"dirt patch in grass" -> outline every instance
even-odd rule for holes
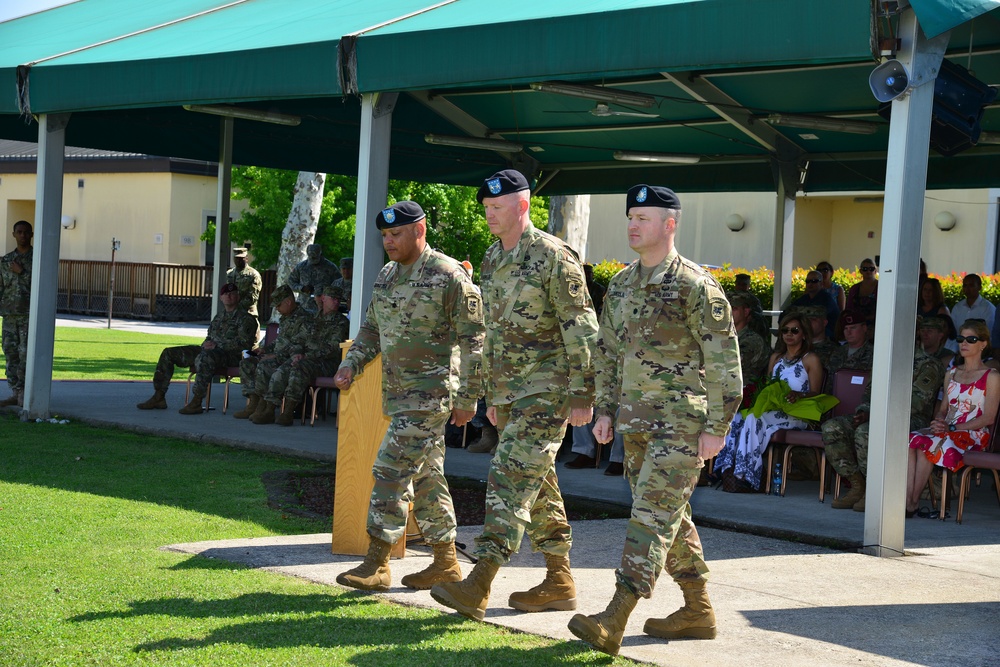
[[[264,474],[262,479],[268,493],[268,505],[283,512],[320,519],[332,519],[335,484],[335,468],[330,464],[311,469],[301,470],[270,471]],[[449,486],[455,507],[458,525],[463,526],[484,524],[486,481],[472,479],[448,477]],[[615,504],[569,496],[564,498],[569,520],[597,520],[615,518],[629,518],[631,508]]]

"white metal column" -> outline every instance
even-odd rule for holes
[[[378,93],[363,95],[361,124],[356,217],[356,225],[350,335],[354,339],[358,333],[372,295],[374,281],[383,265],[384,252],[382,246],[380,233],[373,224],[375,213],[385,207],[387,200],[392,111],[398,97],[398,93]]]
[[[220,121],[220,136],[217,187],[216,220],[216,228],[214,250],[214,263],[212,311],[213,320],[218,313],[220,301],[221,288],[226,281],[226,274],[229,267],[230,257],[229,223],[230,215],[233,131],[234,118],[224,116]],[[258,315],[266,320],[269,314],[261,313]]]
[[[794,242],[795,212],[795,192],[788,193],[786,186],[785,179],[779,177],[777,191],[774,236],[773,263],[773,288],[772,310],[779,310],[791,287]]]
[[[64,169],[65,131],[70,114],[42,114],[37,117],[39,125],[36,188],[36,204],[33,245],[33,259],[24,404],[22,418],[49,418],[50,407],[59,261]]]
[[[888,150],[883,221],[872,387],[864,542],[864,551],[872,555],[887,557],[904,555],[904,519],[910,404],[920,245],[935,80],[948,39],[947,33],[928,41],[923,34],[911,8],[901,15],[899,31],[901,48],[897,56],[911,74],[912,87],[908,93],[893,100]]]

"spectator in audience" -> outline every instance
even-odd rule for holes
[[[831,506],[835,509],[852,509],[863,512],[865,508],[871,385],[869,380],[862,399],[853,415],[844,415],[827,420],[821,427],[827,460],[838,474],[848,480],[851,488],[845,495],[832,501]],[[917,347],[914,354],[910,409],[910,430],[926,428],[929,424],[944,372],[944,367],[941,362],[925,353],[921,348]]]
[[[811,351],[818,356],[824,369],[828,369],[831,357],[840,346],[828,338],[826,333],[827,319],[827,312],[822,306],[813,306],[798,309],[803,318],[807,321],[807,327],[811,334]]]
[[[752,311],[748,326],[760,336],[767,344],[769,349],[771,344],[770,318],[764,315],[761,303],[758,298],[752,291],[751,276],[745,273],[741,273],[735,275],[734,286],[734,291],[739,292],[746,292],[752,301]]]
[[[342,277],[341,272],[333,262],[323,256],[323,249],[321,245],[313,243],[308,245],[306,250],[307,258],[295,266],[289,276],[287,281],[290,287],[298,293],[297,300],[300,306],[311,313],[317,313],[317,303],[312,299],[314,295],[318,294],[328,285],[333,284]]]
[[[233,249],[233,260],[234,266],[227,273],[227,282],[237,284],[239,296],[239,308],[256,317],[258,316],[257,305],[263,285],[261,275],[247,263],[248,249],[242,247]]]
[[[846,295],[844,288],[833,281],[834,268],[830,262],[826,261],[822,261],[817,264],[816,269],[821,274],[822,278],[821,288],[829,294],[835,301],[842,312],[845,309]]]
[[[949,370],[944,377],[946,399],[940,402],[929,428],[911,432],[907,477],[906,516],[911,518],[917,511],[921,495],[934,466],[940,466],[955,472],[963,467],[963,452],[970,450],[981,450],[988,444],[989,430],[993,425],[1000,400],[1000,373],[983,365],[983,356],[990,348],[989,327],[981,320],[966,320],[959,328],[959,351],[964,363]]]
[[[213,376],[239,363],[241,351],[255,347],[259,332],[258,320],[238,306],[240,297],[236,284],[227,283],[220,289],[220,298],[224,307],[211,322],[205,339],[201,345],[188,345],[165,348],[161,353],[153,378],[154,395],[149,399],[136,405],[140,410],[163,409],[168,408],[165,398],[175,367],[193,367],[196,374],[189,403],[180,409],[180,414],[190,415],[203,414],[202,403]]]
[[[342,275],[339,279],[334,281],[333,285],[341,288],[345,295],[343,303],[347,306],[348,312],[351,308],[353,269],[353,257],[343,257],[340,261],[340,271]],[[349,311],[347,315],[349,319]]]
[[[951,315],[956,331],[962,323],[968,320],[979,319],[984,321],[988,332],[992,330],[994,324],[996,308],[993,304],[981,296],[982,281],[980,276],[976,274],[967,274],[963,280],[962,291],[966,298],[956,303],[952,309]]]
[[[803,429],[809,426],[807,422],[776,410],[765,412],[758,419],[751,411],[744,415],[737,413],[733,420],[723,448],[715,460],[714,467],[716,474],[725,475],[728,471],[747,486],[755,490],[761,487],[763,467],[763,454],[773,433],[780,429]],[[768,371],[769,377],[785,381],[790,389],[786,399],[790,402],[818,394],[822,383],[822,368],[817,356],[810,351],[809,335],[801,315],[796,310],[783,315],[780,321],[780,337],[774,353],[770,357]]]
[[[873,323],[875,318],[878,286],[876,274],[877,270],[874,260],[867,258],[860,263],[861,281],[852,286],[849,290],[846,297],[846,309],[860,314],[867,320]]]
[[[941,362],[946,369],[950,365],[955,355],[945,345],[947,338],[947,332],[951,323],[950,316],[938,315],[920,317],[918,327],[919,347],[926,353]]]
[[[748,292],[731,292],[727,294],[732,311],[733,324],[738,338],[743,382],[744,386],[762,379],[766,370],[771,350],[767,341],[749,327],[751,321],[754,296]]]
[[[944,302],[943,290],[939,279],[935,278],[925,277],[920,285],[920,297],[917,312],[918,317],[944,316],[947,323],[946,339],[954,339],[956,332],[954,325],[951,319],[951,314]]]
[[[873,345],[868,336],[869,330],[869,323],[862,314],[849,310],[844,312],[841,318],[845,343],[837,348],[831,356],[827,371],[826,393],[831,393],[833,376],[838,370],[845,369],[864,371],[868,372],[872,370],[874,352]]]
[[[827,321],[826,332],[828,337],[833,338],[833,328],[840,314],[840,310],[832,297],[821,289],[822,275],[816,269],[807,273],[805,281],[805,293],[791,302],[790,307],[795,308],[814,306],[821,306],[825,308],[827,313]],[[781,313],[783,318],[786,313]]]

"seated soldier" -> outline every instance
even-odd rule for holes
[[[852,509],[863,512],[865,505],[871,385],[870,381],[854,414],[835,417],[824,422],[821,428],[827,459],[838,474],[849,481],[851,489],[842,498],[832,500],[831,506],[835,509]],[[917,345],[913,362],[913,382],[911,391],[910,430],[918,430],[929,426],[939,389],[943,383],[944,369],[941,361],[927,354]]]
[[[827,313],[824,307],[817,306],[799,308],[802,314],[806,319],[812,335],[811,343],[813,352],[818,356],[825,370],[829,371],[830,360],[833,354],[841,346],[828,338],[826,333],[827,321]]]
[[[845,344],[837,348],[831,356],[828,370],[825,393],[832,393],[832,387],[833,377],[838,370],[846,369],[871,372],[873,363],[873,346],[868,336],[869,325],[867,320],[863,314],[847,310],[841,316]]]
[[[946,316],[932,315],[919,318],[919,326],[918,330],[919,346],[929,355],[939,360],[945,368],[949,366],[955,356],[953,352],[945,347],[949,328],[950,319]]]
[[[751,328],[750,323],[753,316],[753,306],[756,299],[750,292],[731,292],[726,295],[731,305],[733,325],[737,333],[740,354],[743,382],[745,386],[764,377],[771,352],[770,346],[767,341]]]
[[[298,306],[293,290],[286,284],[278,287],[271,293],[271,303],[281,316],[280,324],[276,340],[265,347],[251,351],[240,363],[240,373],[242,394],[248,398],[245,409],[234,414],[236,419],[246,419],[256,414],[259,407],[262,419],[268,404],[263,399],[271,376],[279,366],[290,359],[293,354],[301,353],[304,349],[303,340],[308,336],[312,326],[313,316]],[[274,421],[274,405],[270,409],[271,419],[270,424]]]
[[[289,359],[275,370],[268,383],[264,401],[275,407],[281,406],[284,398],[283,410],[275,420],[273,409],[265,409],[263,419],[258,420],[256,413],[250,419],[255,423],[276,423],[283,426],[290,426],[294,423],[293,414],[302,402],[309,387],[317,377],[334,375],[339,367],[341,356],[340,344],[349,337],[350,321],[338,310],[345,296],[339,287],[327,285],[315,299],[320,309],[302,341],[302,352],[293,354]]]
[[[143,410],[168,408],[165,398],[175,367],[194,367],[196,374],[189,403],[179,410],[180,414],[191,415],[202,413],[202,402],[213,376],[239,363],[242,350],[251,349],[256,345],[259,329],[257,318],[238,308],[240,296],[236,283],[227,283],[220,289],[220,298],[224,307],[211,322],[205,341],[200,345],[190,345],[166,348],[161,353],[153,378],[154,395],[136,407]]]

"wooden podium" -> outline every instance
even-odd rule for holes
[[[369,542],[366,527],[371,494],[374,484],[372,469],[381,443],[391,421],[382,411],[382,358],[380,354],[355,378],[350,389],[341,392],[338,404],[338,437],[332,535],[332,553],[347,555],[364,555],[368,552]],[[406,540],[405,536],[393,546],[392,557],[404,557]],[[342,355],[346,355],[352,341],[341,343]],[[413,522],[411,511],[407,522]]]

